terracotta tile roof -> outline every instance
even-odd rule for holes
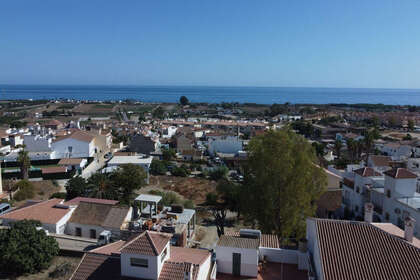
[[[80,202],[89,202],[93,203],[102,204],[115,205],[119,203],[119,201],[113,200],[101,199],[95,198],[81,197],[77,197],[73,199],[72,199],[63,203],[66,205],[79,205]]]
[[[54,120],[52,120],[45,124],[45,126],[56,126],[63,125],[63,123],[61,121],[53,119]]]
[[[404,239],[404,230],[401,229],[397,226],[391,223],[372,223],[372,225],[373,225],[388,233],[393,235],[402,239]],[[420,239],[413,237],[413,241],[411,244],[416,247],[420,249]]]
[[[204,263],[211,255],[211,253],[207,250],[188,248],[171,246],[170,251],[170,257],[168,261],[173,262],[185,262],[193,264],[200,265]]]
[[[187,265],[183,263],[178,263],[170,262],[166,261],[163,266],[160,274],[158,280],[184,280],[185,270],[188,269],[188,265]]]
[[[83,159],[81,158],[62,158],[58,163],[58,165],[80,165],[80,163],[81,163]]]
[[[94,140],[94,136],[93,136],[86,132],[78,130],[79,131],[76,131],[71,134],[67,135],[57,138],[55,142],[61,141],[65,139],[70,138],[85,142],[90,142]]]
[[[42,174],[46,174],[59,173],[63,173],[67,172],[67,167],[65,166],[52,166],[54,167],[49,167],[41,168]]]
[[[219,239],[217,246],[226,247],[238,248],[249,249],[258,249],[259,245],[259,239],[257,239],[238,237],[232,236],[222,235]]]
[[[69,221],[70,223],[74,223],[86,225],[94,225],[111,228],[121,228],[125,218],[127,216],[129,209],[128,207],[124,207],[114,206],[110,204],[97,203],[93,202],[80,201],[78,207],[77,207]]]
[[[392,177],[396,179],[413,179],[417,178],[417,175],[404,168],[394,168],[383,173],[386,175]]]
[[[120,250],[126,243],[126,241],[120,240],[117,241],[106,245],[105,245],[95,249],[89,251],[89,252],[94,253],[108,255],[116,254],[120,254]]]
[[[71,209],[66,209],[55,207],[55,205],[59,204],[64,200],[60,199],[51,199],[46,201],[41,202],[22,208],[17,209],[11,212],[7,213],[2,216],[2,219],[21,220],[27,219],[36,220],[40,221],[42,223],[51,224],[55,224],[67,214]]]
[[[329,190],[323,193],[317,202],[318,207],[321,207],[329,211],[335,211],[339,209],[342,205],[342,191],[343,190],[340,189],[336,190]]]
[[[371,224],[360,222],[333,220],[313,219],[316,225],[320,255],[320,260],[322,268],[323,279],[327,280],[368,279],[419,279],[420,271],[420,249],[392,235],[387,233]]]
[[[369,155],[369,159],[373,162],[374,166],[382,167],[389,166],[390,166],[390,162],[392,161],[392,158],[388,156],[373,155]]]
[[[160,254],[171,239],[172,235],[158,232],[145,231],[129,242],[121,249],[121,253],[131,253],[136,254],[156,256]]]
[[[118,256],[114,257],[106,255],[90,253],[85,254],[80,263],[71,277],[70,280],[89,280],[116,279],[121,279],[121,268],[120,259]]]
[[[368,167],[364,167],[356,170],[354,170],[354,174],[355,173],[363,177],[370,177],[377,176],[381,176],[381,174],[373,169],[374,168]]]
[[[280,248],[280,245],[279,240],[277,236],[272,234],[261,234],[261,239],[260,237],[259,245],[260,247],[273,248]],[[240,236],[240,233],[236,231],[232,231],[230,232],[225,232],[226,237],[227,236],[231,236],[238,237]]]

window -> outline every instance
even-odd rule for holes
[[[163,262],[165,258],[165,257],[167,254],[167,248],[165,248],[165,249],[162,253],[161,258],[161,262]]]
[[[385,215],[385,220],[389,221],[390,218],[389,213],[386,212]]]
[[[148,261],[147,259],[131,258],[130,259],[131,266],[142,267],[143,267],[147,268],[148,266]]]
[[[391,196],[391,191],[389,190],[387,190],[386,194],[389,199]]]
[[[77,236],[81,237],[82,235],[82,231],[80,227],[76,227],[76,236]]]
[[[358,186],[356,189],[357,194],[358,193],[360,192],[360,188]]]
[[[357,206],[355,206],[355,211],[358,212],[359,211],[359,207]]]
[[[96,239],[96,230],[94,229],[90,229],[90,238],[95,239]]]

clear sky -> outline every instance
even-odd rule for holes
[[[98,1],[90,0],[0,0],[0,83],[15,84],[98,84],[137,85],[223,85],[346,87],[410,88],[420,88],[420,0],[272,0],[167,0]]]

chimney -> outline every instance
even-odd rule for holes
[[[415,219],[409,216],[405,219],[405,220],[404,239],[407,241],[411,243],[412,243],[414,234]]]
[[[365,222],[370,223],[372,223],[373,219],[373,213],[374,205],[372,203],[368,202],[369,203],[365,203],[364,212],[364,218]]]

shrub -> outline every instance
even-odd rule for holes
[[[228,173],[228,168],[224,166],[222,166],[213,170],[209,173],[210,179],[213,180],[217,181],[221,179],[226,178],[226,177]]]
[[[49,273],[49,277],[52,278],[58,278],[63,277],[70,273],[73,269],[72,265],[70,263],[66,262],[65,262],[61,264],[56,266],[56,267],[53,271]]]
[[[174,167],[171,172],[172,174],[172,175],[180,177],[186,177],[188,174],[186,169],[179,167]]]
[[[34,197],[34,186],[27,180],[20,180],[16,185],[18,189],[18,192],[14,195],[14,199],[18,201],[19,201],[32,198]]]
[[[150,171],[152,175],[165,175],[167,171],[168,170],[166,165],[165,162],[157,160],[153,160],[150,167]]]
[[[185,208],[191,209],[195,208],[195,206],[192,200],[184,200],[183,205]]]
[[[57,192],[53,193],[50,197],[51,200],[53,198],[66,199],[67,194],[63,192]]]

